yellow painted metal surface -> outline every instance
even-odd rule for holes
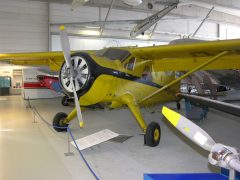
[[[181,58],[167,59],[163,59],[158,61],[154,61],[154,65],[155,64],[157,68],[155,69],[158,71],[170,71],[168,70],[177,71],[185,71],[190,70],[194,68],[199,66],[208,60],[210,58],[215,56],[207,56],[209,57],[193,58],[185,58],[179,59]],[[231,69],[240,69],[240,55],[236,54],[234,54],[228,53],[230,54],[225,56],[221,58],[220,58],[216,61],[204,67],[202,70],[212,70]]]
[[[83,128],[85,124],[82,120],[81,122],[79,122],[80,129],[81,128]]]
[[[229,51],[229,54],[219,59],[215,62],[203,68],[203,70],[226,69],[240,69],[240,39],[235,40],[211,41],[194,43],[188,44],[179,44],[171,45],[157,46],[141,48],[131,48],[130,51],[137,57],[145,59],[152,60],[152,61],[156,68],[155,71],[177,71],[190,70],[202,64],[206,61],[215,56],[221,52],[225,51]]]
[[[232,54],[239,54],[240,46],[240,39],[234,39],[236,40],[231,40],[211,41],[199,42],[195,43],[179,44],[170,45],[154,46],[142,48],[143,47],[135,48],[130,48],[130,50],[135,56],[140,57],[146,57],[143,59],[163,60],[164,59],[179,59],[204,57],[213,56],[223,51],[230,51],[234,53]],[[177,62],[180,63],[182,62]]]
[[[158,140],[160,137],[160,133],[158,129],[155,129],[154,132],[154,140],[157,141],[158,141]]]
[[[80,97],[80,102],[82,106],[86,106],[95,104],[101,102],[105,102],[110,101],[114,98],[115,94],[115,92],[114,90],[116,86],[114,86],[114,78],[113,76],[105,75],[100,75],[95,81],[89,91],[84,94],[84,95]]]
[[[64,60],[63,53],[61,52],[34,52],[30,53],[14,53],[4,54],[0,54],[0,60],[12,64],[16,65],[35,66],[48,66],[53,70],[59,70]]]
[[[167,118],[169,122],[171,122],[172,125],[176,127],[180,119],[181,115],[164,106],[162,109],[162,114]]]
[[[141,128],[145,133],[146,129],[146,124],[139,110],[139,106],[143,105],[146,106],[161,102],[176,100],[175,94],[179,91],[179,79],[175,80],[175,71],[190,71],[186,76],[195,71],[201,69],[240,69],[240,40],[227,40],[225,41],[201,42],[189,44],[166,45],[162,46],[144,47],[139,48],[131,47],[119,48],[121,49],[128,50],[131,54],[127,59],[122,62],[119,60],[111,60],[101,57],[95,55],[95,51],[86,51],[97,64],[110,70],[116,70],[126,75],[125,78],[104,74],[98,76],[89,90],[85,94],[80,97],[80,103],[84,106],[92,105],[98,103],[104,103],[113,108],[117,108],[122,106],[127,105],[136,118]],[[63,52],[36,52],[34,53],[20,53],[0,54],[0,61],[4,61],[18,65],[44,66],[48,66],[53,70],[59,70],[64,61]],[[76,116],[76,110],[74,109],[69,115],[66,120],[69,121]],[[127,64],[132,60],[133,57],[135,60],[133,69],[127,68]],[[135,78],[126,78],[130,76]],[[229,53],[221,53],[225,51]],[[177,115],[173,115],[177,119]],[[176,119],[173,123],[177,123]]]
[[[128,94],[124,94],[123,96],[122,94],[121,101],[124,103],[122,104],[126,104],[135,117],[140,127],[143,131],[144,132],[146,132],[147,126],[141,114],[141,112],[139,108],[138,104],[134,98],[134,95]]]
[[[68,124],[71,120],[75,118],[77,114],[76,108],[74,108],[68,115],[64,121],[65,124]]]
[[[224,51],[211,58],[207,61],[206,61],[202,64],[197,67],[194,68],[190,71],[186,73],[180,77],[172,81],[161,88],[157,90],[151,94],[150,94],[142,99],[140,102],[143,102],[149,99],[150,99],[157,94],[172,86],[177,83],[180,83],[180,81],[193,73],[199,70],[201,70],[201,69],[209,64],[210,64],[220,58],[226,55],[227,55],[228,51]]]
[[[184,127],[184,131],[188,133],[190,132],[190,128],[188,127]]]

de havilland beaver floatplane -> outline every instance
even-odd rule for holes
[[[56,114],[53,120],[54,129],[58,131],[65,131],[69,123],[77,116],[79,121],[80,127],[84,125],[80,106],[84,107],[99,104],[109,108],[118,108],[127,106],[134,116],[145,136],[144,141],[147,146],[158,146],[161,135],[161,129],[157,122],[146,123],[141,113],[140,107],[171,101],[179,102],[182,97],[200,102],[235,115],[240,115],[240,109],[232,105],[207,99],[202,97],[200,98],[190,95],[178,94],[181,80],[199,70],[230,69],[240,69],[240,40],[227,40],[178,44],[172,44],[159,46],[143,47],[119,47],[110,48],[94,51],[79,51],[71,52],[67,34],[63,26],[60,29],[60,34],[63,52],[45,52],[23,53],[0,54],[0,60],[19,65],[42,66],[48,66],[52,70],[59,71],[59,78],[63,91],[70,96],[74,97],[76,107],[68,115],[62,112]],[[180,77],[175,76],[175,71],[188,71]]]

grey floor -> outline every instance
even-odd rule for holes
[[[100,179],[108,180],[117,179],[143,179],[143,173],[179,173],[218,172],[219,169],[213,167],[207,163],[207,152],[200,149],[184,137],[163,120],[160,111],[161,106],[157,106],[149,109],[142,109],[143,114],[147,122],[156,121],[160,123],[162,131],[161,141],[159,146],[152,148],[143,145],[143,137],[132,115],[128,109],[110,110],[86,110],[83,115],[86,125],[84,129],[79,129],[77,120],[74,120],[71,125],[72,132],[76,139],[86,136],[106,128],[120,134],[132,135],[133,137],[122,143],[106,142],[89,149],[83,150],[84,155],[91,166]],[[57,133],[36,117],[37,123],[33,123],[33,114],[31,110],[25,108],[26,103],[21,96],[13,96],[9,97],[0,97],[0,180],[37,180],[50,179],[67,180],[84,179],[94,179],[76,150],[72,146],[71,149],[76,155],[67,157],[63,154],[67,151],[67,136],[63,133]],[[232,146],[240,147],[240,119],[236,117],[211,109],[206,120],[198,124],[204,129],[217,141]],[[60,103],[60,99],[43,99],[41,100],[33,100],[31,103],[47,121],[51,121],[56,112],[62,111],[67,112],[71,112],[71,107],[63,107]],[[168,103],[167,107],[175,107],[175,103]],[[179,113],[184,114],[184,107]]]

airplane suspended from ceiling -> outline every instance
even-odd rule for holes
[[[141,0],[122,0],[122,2],[128,5],[133,6],[137,6],[141,4],[142,4],[143,1]],[[91,0],[73,0],[72,2],[72,6],[74,9],[74,7],[79,5],[83,5]]]
[[[110,108],[118,108],[127,106],[134,116],[140,128],[144,134],[145,144],[149,146],[158,146],[161,135],[161,130],[160,125],[156,122],[146,123],[141,113],[140,107],[150,106],[155,104],[173,101],[177,102],[178,107],[181,98],[187,98],[202,102],[213,107],[235,115],[240,116],[240,109],[226,103],[222,104],[202,97],[200,100],[189,95],[185,96],[183,94],[176,96],[180,88],[180,81],[199,70],[230,69],[240,69],[240,39],[203,42],[199,42],[184,44],[176,44],[147,47],[128,47],[110,48],[94,51],[71,51],[67,34],[62,25],[60,34],[63,52],[50,52],[22,53],[0,54],[0,61],[4,61],[16,65],[43,66],[49,66],[51,70],[59,71],[59,78],[63,91],[75,99],[75,108],[68,114],[61,112],[56,114],[53,120],[54,129],[57,131],[65,131],[69,123],[77,116],[78,118],[80,127],[84,126],[81,110],[80,106],[85,107],[98,104]],[[175,71],[188,71],[180,77],[175,76]]]
[[[140,22],[136,24],[130,33],[130,37],[135,37],[141,34],[143,35],[145,34],[143,33],[155,24],[161,19],[165,16],[171,11],[175,8],[176,8],[179,2],[180,1],[176,1],[176,2],[170,5],[169,5],[163,9],[152,15],[146,18]]]
[[[141,0],[121,0],[124,1],[122,2],[131,6],[140,6],[138,5],[142,4],[143,1]]]
[[[69,22],[53,23],[49,24],[51,25],[58,26],[62,25],[69,26],[97,26],[101,27],[106,24],[135,24],[135,25],[131,31],[130,33],[130,37],[136,37],[141,34],[144,35],[145,31],[146,31],[160,20],[169,20],[184,19],[188,19],[186,18],[169,18],[161,19],[165,16],[171,11],[175,8],[176,8],[179,2],[179,0],[178,0],[174,2],[170,4],[169,4],[164,8],[152,15],[142,20],[122,20],[102,21],[82,22]],[[130,1],[124,0],[125,3],[133,5],[134,4],[140,4],[143,2],[141,1]],[[76,0],[76,2],[74,0],[74,3],[79,3],[81,2],[81,4],[85,3],[89,0],[81,0],[83,1]]]

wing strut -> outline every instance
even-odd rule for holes
[[[49,67],[56,66],[54,67],[61,68],[61,65],[60,65],[51,59],[48,59]],[[53,69],[55,68],[51,68],[49,69]]]
[[[177,96],[178,97],[187,99],[191,101],[192,102],[199,103],[199,104],[207,106],[218,110],[221,111],[234,115],[240,117],[240,106],[228,103],[222,102],[215,100],[199,96],[186,94],[182,93],[178,93]]]
[[[151,98],[157,94],[163,91],[179,82],[183,79],[195,72],[199,70],[213,62],[223,56],[227,54],[228,52],[229,51],[225,51],[218,53],[218,54],[210,59],[199,66],[190,71],[178,78],[172,81],[168,84],[157,90],[151,94],[141,100],[139,103],[141,103]]]

